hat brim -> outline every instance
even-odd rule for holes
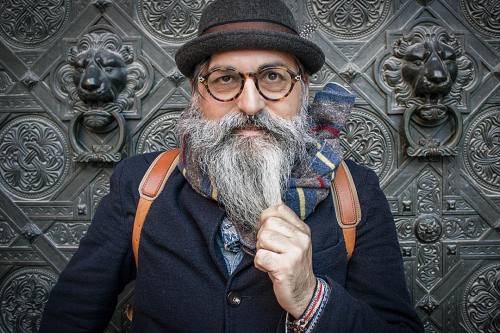
[[[280,32],[256,30],[235,30],[229,31],[211,33],[200,36],[186,43],[180,47],[175,56],[176,63],[181,73],[190,78],[192,77],[196,65],[208,58],[213,54],[225,51],[241,49],[268,49],[281,51],[289,53],[297,57],[308,73],[312,74],[318,71],[323,65],[325,61],[325,56],[321,49],[315,44],[310,41],[299,36],[288,33]]]

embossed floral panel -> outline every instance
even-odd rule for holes
[[[54,122],[44,117],[35,116],[22,116],[13,119],[0,128],[0,185],[9,192],[21,198],[30,199],[44,197],[55,191],[63,182],[69,170],[69,147],[64,133]]]
[[[355,39],[369,35],[380,27],[390,12],[391,4],[391,0],[341,0],[337,1],[323,0],[307,0],[307,6],[309,13],[320,26],[326,32],[337,38],[350,39]]]
[[[71,4],[71,0],[45,0],[41,1],[31,0],[3,0],[0,4],[0,35],[8,42],[16,46],[27,48],[34,48],[48,43],[56,38],[62,31],[69,18]]]

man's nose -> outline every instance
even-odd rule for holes
[[[237,105],[240,110],[244,113],[248,115],[254,115],[260,112],[265,106],[265,99],[260,94],[255,84],[254,80],[250,79],[246,79],[243,90],[237,100]]]
[[[444,83],[447,79],[447,77],[443,62],[442,61],[436,53],[434,53],[434,55],[433,53],[428,61],[426,71],[426,76],[428,80],[436,84]]]

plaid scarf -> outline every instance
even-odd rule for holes
[[[328,83],[324,89],[316,94],[314,101],[309,107],[308,111],[311,121],[310,126],[317,140],[316,145],[308,150],[308,167],[300,174],[292,173],[283,200],[303,221],[314,211],[317,205],[328,196],[331,183],[335,176],[335,170],[344,158],[339,142],[339,133],[345,125],[356,97],[343,87],[335,83]],[[179,163],[179,167],[185,177],[195,191],[208,198],[218,201],[218,192],[206,175],[202,175],[198,167],[186,162],[186,152],[181,148],[181,157]],[[242,230],[238,230],[241,242],[247,250],[254,253],[255,245],[255,234],[251,235]]]

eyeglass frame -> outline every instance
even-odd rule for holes
[[[256,72],[249,72],[243,73],[236,70],[229,68],[225,70],[231,70],[239,74],[241,78],[241,84],[239,92],[235,96],[231,98],[226,100],[218,98],[211,92],[208,86],[208,77],[213,73],[222,69],[220,68],[215,68],[209,71],[207,74],[198,76],[198,82],[203,84],[210,95],[216,100],[222,102],[229,102],[233,101],[239,97],[243,91],[247,78],[251,78],[254,82],[256,88],[261,96],[265,99],[271,101],[280,101],[284,99],[289,96],[297,82],[302,80],[302,74],[300,70],[296,73],[284,66],[269,66],[271,67],[266,67]],[[283,96],[279,98],[275,99],[270,98],[264,95],[260,89],[258,82],[257,74],[270,69],[284,69],[291,76],[292,82],[288,92]]]

